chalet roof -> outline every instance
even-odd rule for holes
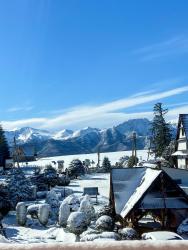
[[[114,200],[115,212],[120,215],[124,218],[130,213],[133,208],[142,209],[160,209],[165,207],[173,209],[181,209],[188,208],[188,200],[186,195],[182,189],[175,183],[167,173],[162,170],[153,169],[149,168],[131,168],[117,169],[113,169],[111,173],[111,192],[113,192]],[[166,177],[165,181],[166,189],[169,189],[170,192],[176,190],[176,192],[174,196],[165,197],[165,205],[164,202],[164,198],[161,193],[161,188],[160,184],[159,179],[162,174]],[[152,189],[155,185],[156,190],[153,193]]]
[[[153,182],[158,176],[161,172],[160,170],[156,170],[148,168],[129,168],[125,169],[113,169],[112,172],[112,180],[114,196],[116,213],[122,215],[120,216],[125,217],[130,211]]]
[[[186,138],[188,139],[188,114],[180,114],[180,119],[183,125],[183,127],[185,131]]]

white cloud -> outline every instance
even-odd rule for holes
[[[188,38],[185,36],[178,36],[171,39],[157,43],[144,47],[138,49],[133,52],[134,54],[139,55],[142,61],[149,61],[157,58],[164,57],[171,55],[179,54],[188,53]]]
[[[154,101],[159,101],[165,98],[178,95],[188,91],[188,86],[172,89],[164,92],[160,92],[152,94],[147,93],[145,94],[140,94],[127,98],[114,101],[100,105],[96,106],[83,106],[75,107],[66,111],[61,115],[55,117],[41,118],[36,118],[14,121],[6,121],[2,122],[3,126],[7,129],[12,129],[25,126],[31,126],[41,128],[49,129],[53,129],[72,128],[72,129],[79,128],[86,126],[91,126],[102,127],[111,126],[132,118],[144,117],[151,118],[153,112],[130,113],[132,114],[125,113],[120,111],[125,109]],[[178,114],[177,111],[182,110],[183,111],[183,107],[169,111],[169,115],[174,116]],[[185,107],[184,111],[186,111]]]
[[[30,111],[35,107],[31,106],[24,106],[26,107],[22,106],[24,107],[12,107],[7,109],[7,112],[11,112],[9,113],[15,112],[19,112],[23,111],[27,112],[25,111]]]

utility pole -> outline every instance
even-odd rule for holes
[[[97,155],[98,161],[97,162],[97,166],[100,167],[100,147],[98,147]]]
[[[20,167],[19,162],[19,150],[16,143],[16,139],[14,135],[14,149],[15,147],[13,154],[14,163],[15,162],[17,162],[18,169]]]
[[[149,138],[149,142],[148,153],[147,160],[148,162],[151,152],[151,138]]]
[[[134,157],[134,162],[135,160],[134,164],[137,165],[137,156],[136,141],[136,132],[133,132],[132,139],[132,157]]]

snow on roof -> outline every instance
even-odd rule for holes
[[[187,139],[188,139],[188,114],[180,114],[180,118],[182,122],[184,130],[185,130],[185,134]]]
[[[171,155],[174,156],[187,156],[188,154],[188,152],[186,151],[176,151],[176,152]]]
[[[116,213],[121,215],[124,218],[131,210],[134,206],[139,200],[145,192],[159,175],[161,172],[161,170],[156,170],[148,168],[129,168],[127,169],[113,169],[112,172],[112,180],[114,195]]]

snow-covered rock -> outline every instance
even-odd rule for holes
[[[188,218],[182,221],[182,222],[177,229],[177,233],[181,235],[182,234],[188,234]]]
[[[67,223],[67,227],[69,231],[77,235],[79,235],[87,229],[87,220],[85,214],[82,212],[75,212],[71,213],[68,219]]]
[[[19,202],[18,204],[17,202],[16,211],[16,215],[17,223],[21,226],[25,226],[27,219],[27,210],[26,206],[24,202]]]
[[[95,219],[95,210],[93,206],[90,201],[90,197],[87,195],[85,195],[80,204],[80,206],[79,211],[85,213],[88,225],[89,225],[92,220]]]
[[[77,240],[77,236],[74,234],[66,231],[66,230],[62,228],[60,229],[59,229],[57,234],[56,237],[56,241],[60,242],[71,243],[76,242]]]
[[[48,222],[49,217],[50,213],[50,208],[49,204],[41,204],[39,207],[38,216],[39,222],[43,225],[45,226]]]
[[[60,206],[59,211],[59,225],[63,227],[66,227],[68,218],[71,212],[70,209],[71,211],[70,205],[65,201],[64,200]]]
[[[102,231],[112,231],[114,227],[114,223],[113,219],[110,216],[104,215],[100,217],[99,217],[96,222],[96,228]]]
[[[122,228],[124,229],[119,229],[119,230],[118,232],[121,237],[122,240],[137,240],[139,239],[138,234],[133,228]]]
[[[30,214],[32,218],[38,218],[38,216],[39,206],[41,205],[37,204],[32,204],[34,205],[29,205],[27,208],[27,213],[29,216]]]

